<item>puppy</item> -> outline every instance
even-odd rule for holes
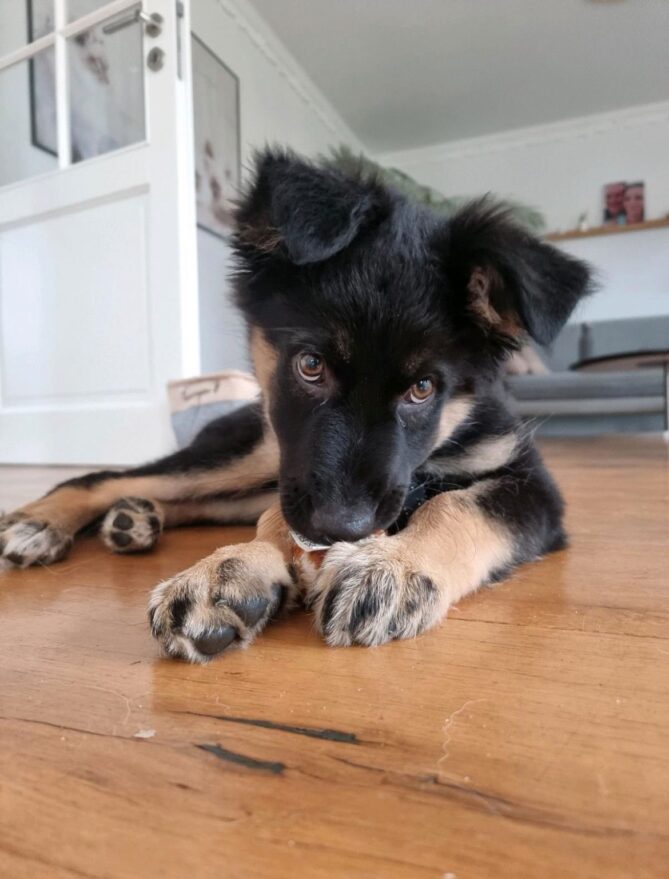
[[[102,538],[113,551],[125,553],[153,548],[163,528],[196,521],[259,522],[251,543],[225,547],[156,587],[149,602],[151,631],[168,654],[201,663],[232,646],[246,646],[281,609],[301,597],[313,610],[319,630],[329,645],[378,645],[393,639],[413,637],[437,624],[451,604],[482,585],[502,579],[513,567],[565,546],[562,500],[527,432],[506,409],[497,376],[504,358],[530,337],[542,345],[552,341],[590,285],[588,267],[526,233],[499,206],[482,199],[445,221],[365,176],[350,177],[277,150],[260,154],[251,184],[237,212],[235,298],[248,323],[251,352],[262,400],[208,425],[189,447],[156,462],[122,472],[98,472],[62,484],[45,497],[0,521],[0,550],[6,564],[20,567],[62,559],[78,531],[99,519]],[[330,548],[316,577],[300,585],[291,564],[292,532]]]

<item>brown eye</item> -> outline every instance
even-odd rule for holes
[[[404,397],[405,401],[417,404],[423,403],[429,399],[434,393],[434,381],[429,377],[424,377],[414,383]]]
[[[296,365],[298,373],[303,380],[309,383],[317,383],[322,379],[325,368],[324,360],[318,355],[312,352],[307,352],[299,355],[296,360]]]

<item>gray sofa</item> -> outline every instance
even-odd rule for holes
[[[540,435],[588,435],[617,432],[659,431],[664,429],[664,370],[660,367],[611,372],[578,372],[570,368],[580,360],[612,354],[669,349],[669,316],[568,325],[550,347],[539,352],[550,372],[546,374],[507,376],[506,383],[512,399],[512,406],[522,417],[538,422]]]

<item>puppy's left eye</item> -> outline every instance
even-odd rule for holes
[[[317,354],[313,352],[305,352],[297,356],[295,363],[297,371],[301,378],[308,383],[316,383],[322,380],[325,369],[325,365],[323,359]]]
[[[403,399],[407,402],[415,404],[420,404],[425,402],[433,396],[435,390],[434,381],[429,377],[423,377],[412,385],[410,389],[406,393]]]

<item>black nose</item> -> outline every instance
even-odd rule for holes
[[[329,542],[347,541],[354,542],[370,535],[375,530],[376,506],[360,505],[344,507],[327,505],[318,507],[313,513],[311,519],[311,525],[312,531],[320,536],[324,541]]]

